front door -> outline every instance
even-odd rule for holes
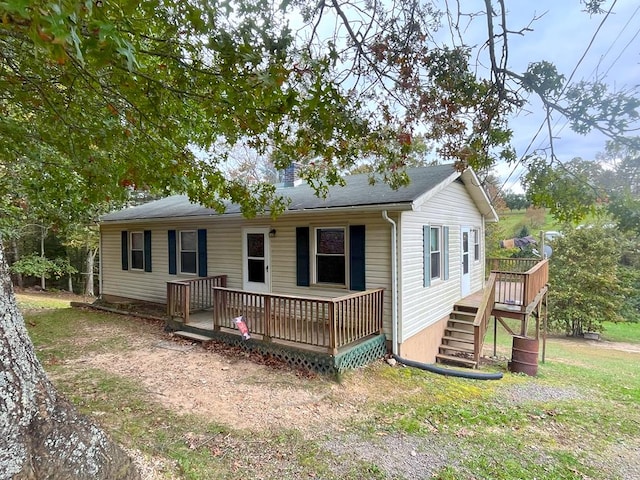
[[[471,287],[470,274],[470,233],[471,229],[468,227],[461,227],[461,256],[462,254],[461,263],[461,297],[464,297],[470,294]]]
[[[243,231],[243,289],[249,291],[263,293],[270,293],[271,289],[270,276],[270,262],[269,229],[265,228],[245,228]]]

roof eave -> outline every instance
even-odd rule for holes
[[[400,211],[411,210],[412,204],[407,201],[402,203],[376,204],[333,207],[326,207],[304,208],[292,210],[285,210],[281,216],[286,216],[312,213],[316,214],[325,213],[352,213],[356,210],[369,212],[374,211]],[[177,222],[182,221],[210,219],[213,218],[244,218],[241,212],[223,213],[218,215],[212,214],[202,215],[172,216],[137,218],[114,220],[102,220],[98,223],[102,225],[112,225],[121,224],[166,222],[169,220]],[[266,213],[255,218],[270,218],[270,214]]]
[[[470,167],[462,173],[461,177],[463,182],[467,188],[472,198],[476,204],[480,212],[485,218],[485,222],[493,223],[498,222],[499,218],[497,213],[493,206],[484,189],[481,185],[479,179],[475,173]]]

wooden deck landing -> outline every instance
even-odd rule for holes
[[[513,287],[510,282],[503,282],[497,281],[496,287],[495,303],[493,309],[494,315],[514,318],[518,318],[522,315],[530,313],[528,306],[520,307],[521,299],[517,292],[513,292]],[[456,305],[476,309],[480,306],[484,294],[484,290],[479,290],[456,302]],[[508,298],[507,303],[500,303],[498,300]],[[543,290],[546,292],[546,288]]]

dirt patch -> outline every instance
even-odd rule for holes
[[[573,338],[567,337],[555,336],[551,337],[555,343],[559,343],[567,345],[584,345],[595,348],[603,349],[616,350],[629,353],[640,353],[640,344],[636,344],[624,342],[616,342],[604,340],[587,340],[580,338]]]
[[[57,290],[53,291],[49,290],[42,290],[41,288],[37,287],[22,288],[14,286],[14,293],[23,296],[44,299],[48,299],[63,300],[71,302],[80,302],[91,303],[95,301],[95,297],[84,295],[62,290]]]
[[[121,323],[122,327],[92,323],[90,332],[79,329],[75,342],[88,342],[97,337],[126,342],[126,348],[117,350],[105,349],[88,353],[69,362],[76,369],[95,368],[132,380],[141,386],[153,400],[180,414],[194,414],[229,428],[249,431],[245,436],[223,433],[184,436],[185,443],[190,446],[211,445],[211,455],[218,457],[243,457],[249,437],[252,451],[246,467],[262,471],[260,478],[303,478],[303,469],[296,458],[297,444],[289,442],[275,445],[263,434],[288,429],[299,431],[304,439],[311,439],[336,459],[330,470],[338,476],[348,476],[353,465],[359,462],[370,463],[379,470],[378,478],[428,478],[448,465],[459,466],[460,459],[469,454],[481,457],[486,452],[473,450],[473,441],[464,440],[469,433],[463,427],[453,440],[449,435],[414,436],[377,430],[368,437],[353,433],[348,424],[370,417],[376,422],[371,404],[385,399],[391,392],[381,374],[374,389],[369,380],[388,366],[382,363],[350,373],[344,383],[291,368],[272,359],[219,344],[203,349],[199,344],[177,339],[162,331],[163,322],[133,319]],[[528,401],[548,402],[581,400],[584,394],[579,388],[542,386],[526,383],[505,388],[502,395],[508,408]],[[638,478],[637,442],[616,445],[591,460],[595,467],[625,474],[619,478]],[[144,479],[173,478],[177,468],[174,461],[132,451]],[[565,434],[560,424],[549,420],[540,431],[555,442],[560,441]],[[608,342],[579,341],[583,345],[637,352],[638,346]]]
[[[309,376],[306,372],[258,364],[240,356],[231,357],[189,342],[171,339],[152,332],[140,332],[135,339],[135,348],[121,354],[107,353],[88,355],[69,361],[84,368],[96,368],[137,381],[155,400],[174,411],[201,415],[217,423],[237,429],[265,430],[285,428],[293,428],[308,432],[338,428],[344,420],[354,418],[368,398],[358,388],[352,389],[320,376],[312,382],[300,382],[300,375]]]

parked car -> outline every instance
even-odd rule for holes
[[[557,231],[546,231],[544,235],[545,237],[545,241],[552,241],[559,237],[562,237],[563,235],[561,232]]]

